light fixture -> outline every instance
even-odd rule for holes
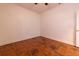
[[[49,4],[47,3],[43,3],[47,6]],[[39,3],[34,3],[36,5]]]
[[[39,3],[34,3],[36,5]]]
[[[48,5],[48,3],[45,3],[45,5]]]

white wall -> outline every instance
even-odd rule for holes
[[[0,45],[2,45],[14,42],[26,39],[38,36],[40,36],[40,19],[39,21],[40,17],[39,14],[36,13],[23,8],[14,4],[0,4]]]
[[[74,34],[75,36],[74,32],[75,33],[74,29],[75,23],[74,24],[76,11],[78,11],[79,9],[79,4],[62,4],[54,8],[52,8],[52,9],[42,13],[41,15],[42,19],[41,20],[42,26],[40,27],[42,27],[41,31],[41,35],[48,38],[55,39],[55,40],[70,44],[74,45]]]
[[[76,18],[77,16],[76,20],[77,18],[76,23],[76,46],[78,46],[79,48],[79,10],[76,15],[77,15]]]
[[[73,44],[71,45],[75,44],[73,43],[74,39],[74,28],[75,14],[77,10],[78,12],[79,8],[79,4],[62,4],[58,6],[47,11],[40,14],[38,14],[34,12],[28,10],[14,4],[0,4],[0,45],[2,45],[18,41],[34,37],[39,36],[40,36],[40,33],[42,37],[43,36],[49,38],[54,39],[58,41],[64,42],[69,44]]]

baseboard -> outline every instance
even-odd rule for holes
[[[16,43],[21,41],[28,40],[33,38],[42,37],[40,36],[32,36],[34,37],[24,38],[26,39],[22,39],[15,41],[5,43],[7,42],[5,42],[2,44],[0,46],[4,46],[10,44]]]
[[[65,43],[66,42],[57,41],[57,40],[46,37],[42,36],[38,36],[34,37],[30,37],[32,38],[25,39],[18,41],[5,44],[1,45],[0,46],[3,46],[15,43],[26,40],[32,39],[40,37],[48,39],[55,41],[68,45],[73,46],[79,48],[79,47],[69,44]]]
[[[60,41],[58,41],[54,39],[42,36],[41,37],[52,40],[58,42],[68,45],[73,46],[79,48],[79,47],[78,47],[74,45],[70,44]]]

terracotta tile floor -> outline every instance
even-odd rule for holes
[[[30,40],[25,40],[13,43],[6,45],[0,47],[0,55],[3,56],[79,56],[79,48],[73,47],[75,46],[70,45],[60,42],[46,38],[42,37],[35,37],[37,38],[28,39]]]

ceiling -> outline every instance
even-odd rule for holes
[[[27,9],[40,13],[52,8],[56,7],[56,6],[60,4],[58,3],[48,3],[48,5],[45,5],[45,3],[39,3],[35,5],[35,3],[18,3],[20,4],[16,4]]]

